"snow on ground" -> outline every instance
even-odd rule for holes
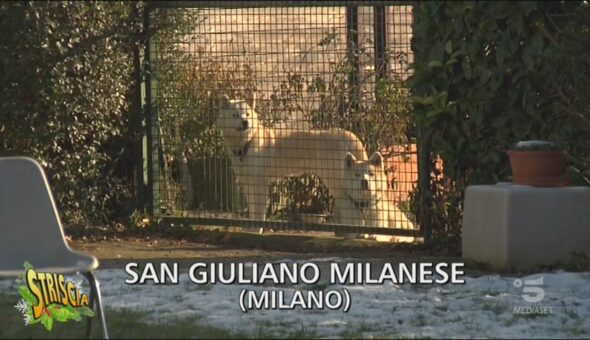
[[[197,285],[191,282],[186,274],[182,274],[179,285],[127,285],[123,282],[128,276],[122,269],[98,270],[97,276],[101,284],[104,305],[110,308],[127,308],[150,312],[155,321],[167,322],[168,317],[195,319],[200,323],[236,331],[240,334],[273,334],[280,337],[299,331],[319,337],[345,337],[349,335],[367,337],[442,337],[465,338],[479,337],[492,338],[524,338],[547,337],[555,338],[590,337],[590,273],[572,273],[566,272],[540,273],[523,277],[504,277],[497,275],[484,276],[475,278],[467,277],[465,285],[436,285],[426,286],[403,284],[332,286],[327,288],[347,288],[352,296],[352,305],[348,314],[338,310],[260,310],[241,313],[238,302],[241,289],[261,290],[267,288],[257,285]],[[543,300],[535,303],[526,302],[523,297],[522,281],[543,276]],[[15,291],[18,284],[14,281],[2,281],[0,285],[0,291]],[[515,307],[536,307],[533,314],[515,313]],[[294,292],[294,287],[280,286],[287,296]]]

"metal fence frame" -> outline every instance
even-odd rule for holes
[[[165,223],[181,225],[212,226],[253,228],[270,228],[278,230],[316,231],[422,237],[424,233],[421,223],[424,208],[417,217],[418,230],[407,229],[369,227],[324,223],[309,223],[278,221],[260,221],[245,219],[227,219],[203,217],[179,217],[162,215],[160,209],[160,196],[159,187],[160,169],[162,165],[162,147],[161,143],[158,112],[153,109],[153,101],[158,90],[157,85],[151,75],[151,63],[156,49],[151,42],[153,32],[150,31],[150,15],[155,8],[201,8],[210,7],[227,9],[234,8],[263,7],[313,7],[330,6],[347,7],[347,25],[355,25],[355,14],[357,6],[374,7],[375,26],[384,19],[384,6],[402,5],[407,6],[414,3],[405,1],[239,1],[148,1],[144,10],[143,22],[145,41],[143,49],[138,50],[136,58],[141,67],[136,67],[138,88],[137,98],[140,114],[143,118],[142,126],[143,134],[141,139],[142,161],[140,172],[142,179],[140,187],[142,206],[154,217]],[[420,139],[422,134],[418,133],[418,185],[421,203],[428,197],[430,172],[429,167],[429,153],[424,150],[427,145]],[[375,56],[375,70],[385,70],[386,59]],[[376,54],[383,53],[384,46],[376,43]],[[349,79],[354,82],[355,74],[350,73]],[[354,37],[350,37],[348,41],[354,43]],[[377,77],[384,75],[378,71]],[[355,27],[348,27],[355,31]]]

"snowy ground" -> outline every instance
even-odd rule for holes
[[[279,336],[298,331],[318,337],[345,337],[349,335],[367,337],[439,337],[468,338],[476,337],[495,338],[519,338],[548,337],[555,338],[590,337],[590,273],[541,273],[524,277],[504,277],[496,275],[473,278],[466,277],[466,285],[427,286],[386,284],[380,285],[332,286],[326,288],[348,288],[352,297],[352,305],[349,312],[333,311],[272,310],[241,312],[238,303],[240,291],[244,289],[261,290],[265,287],[242,285],[214,285],[202,286],[192,283],[184,273],[178,285],[156,286],[152,284],[128,286],[123,282],[128,277],[123,270],[99,270],[97,276],[101,283],[104,303],[109,308],[128,308],[154,312],[154,321],[166,321],[167,316],[194,319],[216,327],[230,329],[242,334],[272,334]],[[525,301],[522,282],[543,276],[543,300],[533,303]],[[15,281],[0,281],[0,292],[15,292],[18,285]],[[293,293],[294,287],[281,287],[288,295]]]

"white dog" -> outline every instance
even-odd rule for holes
[[[378,152],[375,152],[369,160],[357,160],[354,155],[347,153],[345,157],[346,170],[345,171],[346,184],[345,192],[347,196],[349,205],[344,214],[342,220],[347,224],[358,224],[373,227],[389,228],[396,227],[404,229],[415,229],[414,225],[400,209],[392,202],[388,198],[387,176],[385,172],[383,158]],[[408,242],[414,242],[414,237],[403,237],[379,235],[371,235],[365,234],[364,237],[375,239],[379,241]],[[369,190],[362,190],[368,186]]]
[[[374,152],[369,160],[359,160],[351,153],[346,153],[344,158],[345,170],[344,172],[345,184],[344,192],[346,197],[346,208],[341,218],[341,223],[375,227],[381,227],[385,228],[389,227],[388,223],[387,212],[384,205],[384,200],[386,199],[387,181],[383,165],[383,159],[380,153]]]
[[[329,190],[335,199],[333,220],[337,223],[364,225],[363,217],[355,216],[354,202],[361,204],[370,201],[370,197],[375,188],[370,177],[347,178],[347,166],[353,164],[344,155],[350,155],[357,161],[381,162],[381,157],[378,153],[369,160],[362,143],[352,132],[340,129],[318,130],[277,129],[263,126],[254,108],[254,104],[250,105],[245,100],[230,100],[226,95],[220,103],[220,113],[216,123],[223,133],[226,148],[231,158],[232,166],[238,181],[243,187],[250,219],[264,220],[267,206],[267,196],[271,183],[281,178],[308,173],[315,173]],[[351,202],[350,197],[365,197],[361,201],[353,199]]]

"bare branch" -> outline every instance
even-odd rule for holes
[[[562,90],[561,87],[555,84],[555,89],[556,87],[558,97],[566,104],[562,107],[568,112],[582,121],[582,122],[590,127],[590,117],[588,117],[582,113],[576,110],[573,105],[569,99]]]
[[[557,47],[559,46],[559,44],[556,38],[544,27],[540,25],[536,25],[536,28],[549,40],[551,44]]]

